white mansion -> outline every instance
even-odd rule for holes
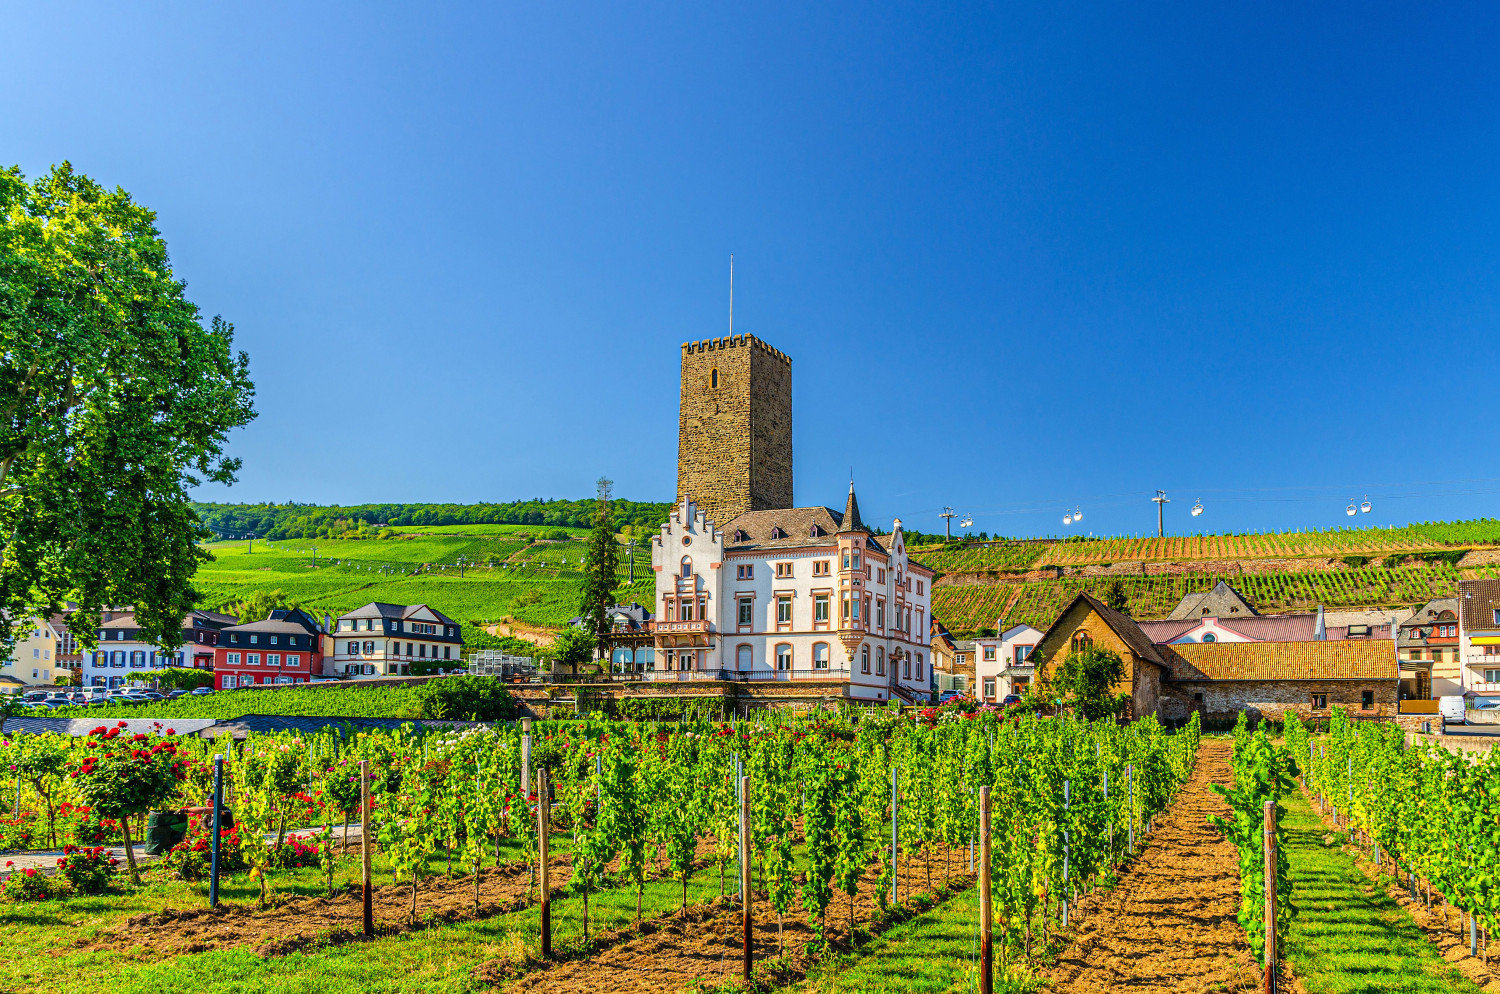
[[[654,635],[654,679],[694,679],[828,681],[842,694],[861,700],[927,700],[931,688],[929,636],[931,570],[908,561],[899,519],[890,535],[877,538],[861,522],[852,483],[843,514],[824,507],[747,511],[718,526],[688,498],[683,498],[652,542],[652,563],[657,575]]]

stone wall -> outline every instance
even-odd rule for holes
[[[1303,718],[1326,717],[1334,706],[1344,706],[1353,717],[1392,718],[1397,717],[1397,694],[1394,680],[1334,680],[1328,681],[1297,680],[1293,681],[1169,681],[1163,685],[1159,713],[1163,719],[1177,721],[1185,718],[1194,710],[1199,710],[1207,717],[1232,717],[1240,711],[1253,711],[1272,720],[1281,720],[1286,710],[1296,710]],[[1311,697],[1313,693],[1326,694],[1329,707],[1315,712],[1311,710]],[[1374,708],[1362,710],[1362,693],[1367,690],[1374,693]]]
[[[722,525],[745,511],[792,507],[791,362],[787,356],[749,335],[682,344],[679,427],[678,501],[687,495],[717,524]]]

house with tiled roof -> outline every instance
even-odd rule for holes
[[[1462,693],[1459,639],[1459,598],[1434,598],[1416,610],[1398,626],[1397,646],[1404,693],[1408,698],[1424,700]]]
[[[98,623],[96,649],[84,660],[80,676],[83,686],[114,687],[123,685],[132,677],[149,679],[154,671],[169,668],[211,669],[214,664],[214,653],[223,629],[236,623],[234,616],[215,611],[195,610],[184,617],[180,645],[175,648],[164,648],[153,644],[144,637],[133,611],[127,608],[104,610]],[[75,626],[87,623],[75,612],[71,623]]]
[[[1277,718],[1289,708],[1309,716],[1326,715],[1332,707],[1344,707],[1354,714],[1373,717],[1397,713],[1399,674],[1395,643],[1390,637],[1327,639],[1155,642],[1146,623],[1139,623],[1087,594],[1080,594],[1044,635],[1035,652],[1038,680],[1051,679],[1070,654],[1092,648],[1106,648],[1119,654],[1126,665],[1117,692],[1130,694],[1132,715],[1154,713],[1168,720],[1182,720],[1195,710],[1210,716],[1229,718],[1243,710]]]
[[[1461,580],[1458,593],[1459,632],[1458,649],[1462,661],[1461,681],[1465,691],[1483,695],[1500,695],[1500,579]]]
[[[271,611],[266,619],[229,626],[221,631],[214,652],[214,676],[216,690],[227,690],[262,685],[291,685],[307,683],[322,673],[324,625],[305,610],[280,608]]]
[[[413,673],[462,668],[463,641],[460,623],[427,604],[405,605],[373,602],[338,617],[329,633],[330,648],[326,655],[323,675],[350,678],[409,675]]]

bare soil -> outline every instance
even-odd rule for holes
[[[124,950],[134,959],[152,959],[249,945],[260,956],[277,956],[319,945],[333,945],[363,939],[363,904],[360,886],[352,884],[327,897],[297,897],[281,900],[261,910],[255,903],[222,904],[217,908],[172,909],[131,917],[122,931],[101,933],[77,945],[83,950]],[[473,875],[428,877],[418,884],[416,919],[411,918],[411,887],[408,882],[374,887],[372,898],[375,935],[391,935],[449,922],[490,917],[526,908],[539,897],[531,862],[519,861],[481,870],[479,877],[479,908],[475,909]],[[549,859],[552,894],[559,898],[571,877],[571,856],[561,855]],[[707,864],[713,841],[707,839],[699,846],[699,870]],[[618,870],[618,860],[609,869]]]
[[[1211,814],[1228,814],[1229,808],[1209,785],[1231,783],[1228,739],[1203,739],[1195,771],[1170,808],[1160,816],[1144,851],[1124,869],[1116,887],[1089,899],[1078,922],[1070,924],[1071,941],[1045,975],[1056,991],[1096,994],[1128,988],[1136,992],[1249,992],[1259,990],[1261,978],[1236,917],[1240,898],[1236,850],[1206,819]]]
[[[713,983],[735,982],[742,975],[743,929],[740,908],[723,900],[648,922],[633,936],[587,959],[540,965],[514,980],[506,963],[488,963],[477,972],[481,980],[510,992],[544,992],[550,994],[662,994],[687,990],[698,981]],[[778,917],[768,901],[756,899],[752,907],[752,946],[754,963],[764,964],[784,949],[786,958],[776,966],[775,979],[783,983],[803,977],[814,961],[803,949],[815,936],[800,905],[786,914],[778,936]],[[929,878],[934,889],[942,889],[946,878],[950,890],[971,885],[974,878],[967,871],[967,852],[951,854],[952,873],[945,875],[941,850],[929,864],[917,856],[899,870],[901,897],[927,891]],[[836,949],[850,949],[851,899],[843,893],[836,892],[825,916],[825,936]],[[857,939],[868,938],[867,926],[878,914],[873,899],[879,868],[872,866],[862,879],[851,909]]]

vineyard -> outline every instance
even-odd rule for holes
[[[1232,535],[1092,538],[1049,541],[1002,540],[980,543],[957,543],[912,550],[913,558],[941,572],[1025,571],[1045,566],[1105,565],[1114,563],[1193,560],[1302,558],[1356,555],[1380,558],[1395,554],[1412,555],[1429,551],[1500,547],[1500,519],[1480,519],[1466,522],[1412,524],[1401,527]]]
[[[1003,620],[1007,626],[1023,622],[1045,630],[1081,591],[1098,595],[1117,583],[1128,597],[1128,614],[1137,619],[1164,618],[1185,594],[1209,589],[1219,580],[1228,580],[1263,612],[1315,609],[1320,604],[1329,609],[1388,608],[1417,605],[1436,597],[1455,596],[1461,573],[1455,567],[1440,565],[1393,568],[1371,567],[1322,571],[1233,574],[1193,573],[1144,576],[1071,577],[1014,584],[972,585],[940,585],[933,587],[933,611],[952,632],[966,632],[995,627],[1001,611],[1015,599]],[[1491,566],[1474,572],[1480,576],[1492,576],[1496,571]]]
[[[532,541],[516,534],[516,526],[468,526],[459,534],[429,534],[408,538],[328,541],[316,546],[303,540],[256,543],[252,553],[247,542],[217,543],[205,547],[216,559],[200,567],[196,580],[203,604],[215,606],[243,598],[257,590],[281,590],[314,614],[338,615],[373,601],[428,604],[464,622],[496,620],[508,615],[539,626],[560,627],[577,614],[585,544],[580,541]],[[654,599],[654,581],[645,544],[634,549],[634,586],[629,585],[625,549],[620,550],[621,599],[651,603]],[[504,533],[487,534],[487,528],[505,529]]]
[[[199,958],[240,981],[262,968],[260,957],[223,958],[246,943],[273,957],[300,950],[296,970],[306,989],[337,980],[349,957],[327,946],[356,941],[357,899],[342,887],[359,866],[341,840],[359,817],[358,764],[369,763],[382,912],[370,952],[385,955],[433,909],[514,937],[482,948],[456,940],[447,953],[476,978],[520,990],[597,989],[607,975],[596,965],[630,949],[635,923],[650,918],[691,951],[740,915],[722,896],[736,894],[742,833],[757,925],[753,953],[756,969],[779,982],[797,977],[825,953],[855,954],[878,929],[973,888],[981,787],[990,787],[992,894],[998,975],[1024,978],[1087,896],[1138,846],[1194,765],[1197,723],[1173,736],[1149,719],[1126,726],[1029,717],[1001,722],[994,713],[928,722],[879,711],[809,719],[778,717],[724,724],[700,720],[664,725],[588,721],[538,724],[526,750],[518,727],[475,728],[459,733],[383,733],[255,736],[224,751],[224,777],[236,826],[224,835],[225,886],[247,899],[222,910],[212,931],[203,933],[195,911],[170,911],[103,927],[60,968],[44,943],[31,943],[0,967],[0,987],[73,987],[106,964],[125,990],[142,988],[165,955],[174,970],[196,971]],[[211,801],[214,744],[190,738],[132,737],[104,727],[91,737],[22,736],[1,746],[21,816],[5,820],[5,845],[45,840],[87,846],[143,834],[145,810]],[[91,893],[176,893],[190,901],[204,874],[208,830],[200,819],[157,865],[88,866],[89,874],[11,875],[5,898],[63,910]],[[539,818],[538,774],[550,780],[548,814]],[[690,969],[716,974],[723,956],[699,956]],[[741,826],[738,777],[748,777],[748,820]],[[550,908],[549,940],[540,934],[544,903]],[[548,826],[545,867],[538,824]],[[135,946],[123,964],[114,950]],[[541,954],[550,940],[555,965]]]

